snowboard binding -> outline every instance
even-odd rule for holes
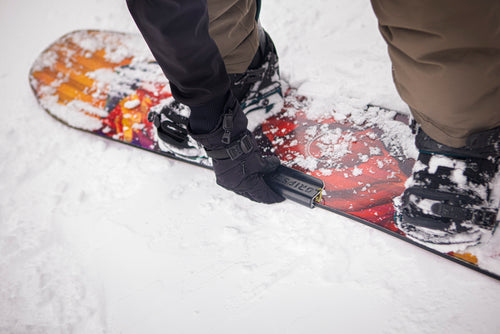
[[[416,145],[420,152],[412,177],[408,180],[406,189],[402,196],[395,203],[398,210],[396,217],[396,224],[408,235],[417,240],[428,243],[444,245],[453,244],[475,245],[487,236],[492,235],[497,225],[498,203],[494,203],[493,192],[493,180],[498,170],[499,149],[498,145],[500,132],[499,128],[471,136],[466,146],[462,148],[453,148],[438,143],[425,134],[421,128],[417,130]]]
[[[259,26],[259,48],[255,58],[247,71],[241,74],[230,74],[231,86],[231,90],[240,102],[243,112],[247,114],[257,110],[264,110],[267,114],[277,106],[281,109],[283,98],[279,72],[279,61],[276,49],[272,40],[267,32]],[[256,66],[252,63],[257,61]]]
[[[178,156],[186,158],[196,159],[207,156],[202,146],[189,136],[187,130],[190,111],[186,105],[180,103],[172,97],[160,104],[152,108],[148,114],[148,121],[153,123],[156,129],[156,133],[158,138],[158,145],[162,151],[171,152]]]

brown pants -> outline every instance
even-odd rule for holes
[[[398,0],[372,0],[372,4],[379,21],[380,31],[388,44],[389,54],[392,60],[394,81],[401,97],[410,106],[414,117],[429,136],[437,141],[453,147],[459,147],[465,145],[465,140],[470,134],[500,126],[500,1],[496,0]]]
[[[257,9],[256,0],[207,0],[209,16],[209,31],[212,38],[216,43],[223,58],[228,73],[241,73],[245,72],[252,60],[258,48],[258,34],[257,23],[255,18]]]
[[[372,0],[372,5],[378,18],[380,31],[388,44],[389,54],[392,60],[394,81],[400,95],[410,107],[414,117],[428,135],[439,142],[454,147],[462,147],[470,134],[500,126],[500,0]],[[210,33],[220,49],[229,73],[241,73],[246,69],[256,51],[258,42],[255,19],[255,0],[209,0]]]

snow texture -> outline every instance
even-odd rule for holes
[[[0,136],[0,334],[37,333],[341,333],[500,333],[498,312],[499,282],[436,256],[377,231],[321,210],[310,210],[288,202],[270,206],[256,204],[217,187],[211,172],[76,131],[53,120],[38,105],[27,82],[28,70],[39,53],[62,34],[79,29],[103,29],[137,32],[123,0],[26,1],[4,0],[0,2],[0,43],[3,47],[0,68],[2,116]],[[367,103],[405,110],[393,87],[388,56],[369,2],[362,0],[264,0],[261,21],[274,39],[280,54],[281,74],[304,95],[313,97],[311,118],[356,116]],[[500,233],[495,233],[492,242],[500,242]]]

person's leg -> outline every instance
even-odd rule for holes
[[[210,35],[217,45],[222,56],[228,73],[244,73],[247,69],[252,61],[257,51],[259,44],[257,17],[258,4],[256,0],[207,0],[209,16],[209,29]]]
[[[379,21],[379,28],[388,45],[389,53],[392,61],[394,81],[401,97],[411,108],[413,116],[428,136],[440,143],[453,147],[460,147],[466,145],[466,139],[472,134],[500,126],[500,2],[496,0],[480,0],[476,1],[464,0],[372,0],[373,7]]]
[[[420,124],[415,143],[420,152],[411,177],[402,196],[395,201],[397,213],[395,221],[398,227],[409,236],[426,243],[471,245],[478,242],[495,231],[498,206],[492,196],[493,188],[492,179],[497,171],[500,157],[500,3],[496,0],[372,0],[372,4],[379,21],[380,30],[387,43],[393,66],[394,81],[401,97],[410,107],[415,120]]]
[[[280,98],[274,98],[275,102],[261,101],[263,96],[269,96],[275,93],[281,96],[279,76],[278,56],[273,42],[270,37],[258,23],[261,5],[261,0],[208,0],[208,9],[210,21],[209,27],[210,35],[217,45],[222,56],[231,81],[231,90],[238,100],[246,106],[251,106],[254,110],[258,103],[267,109],[272,108]]]

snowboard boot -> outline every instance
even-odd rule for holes
[[[281,84],[279,78],[278,59],[275,47],[270,36],[259,26],[259,47],[249,68],[245,73],[229,75],[231,82],[231,91],[239,102],[245,114],[258,110],[262,110],[267,113],[278,105],[280,110],[283,100],[281,89]],[[172,152],[177,156],[198,161],[197,157],[207,158],[202,146],[188,135],[187,126],[190,113],[190,108],[176,101],[172,98],[151,110],[148,115],[149,121],[154,123],[157,133],[159,146],[162,151]]]
[[[440,144],[432,139],[419,128],[416,138],[416,145],[420,152],[411,177],[406,184],[406,189],[401,197],[395,200],[397,214],[395,220],[398,227],[409,236],[419,241],[429,243],[442,245],[461,244],[465,246],[477,244],[482,238],[492,234],[497,224],[498,205],[491,196],[494,189],[493,180],[498,170],[500,153],[500,127],[470,136],[467,141],[467,145],[461,148],[453,148]]]
[[[282,94],[279,73],[278,56],[273,42],[267,32],[261,27],[259,27],[259,47],[248,69],[243,73],[229,75],[231,82],[231,90],[240,103],[245,114],[260,108],[265,108],[268,113],[277,103],[282,102],[283,95]]]

